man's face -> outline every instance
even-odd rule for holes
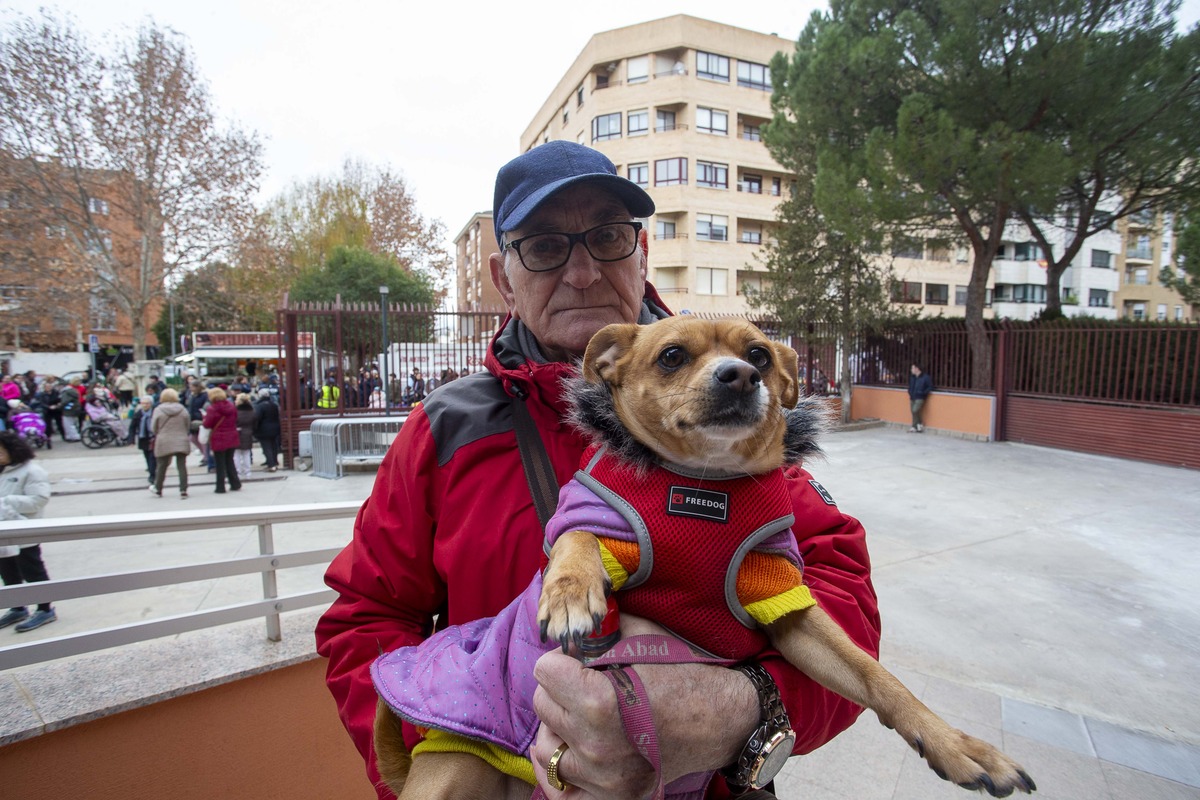
[[[636,323],[640,312],[646,274],[645,252],[641,246],[628,258],[615,262],[597,262],[582,244],[577,242],[567,263],[554,271],[536,273],[526,270],[512,249],[491,256],[490,265],[493,281],[514,317],[521,320],[536,337],[546,357],[554,361],[582,355],[590,338],[607,323]],[[592,186],[582,185],[568,188],[552,196],[527,219],[519,229],[504,234],[507,241],[542,232],[578,233],[608,222],[629,221],[631,217],[624,204],[609,192]]]

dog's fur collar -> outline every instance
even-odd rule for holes
[[[623,425],[615,411],[611,391],[606,383],[593,383],[576,374],[564,380],[569,407],[569,421],[595,443],[607,446],[610,452],[640,471],[645,471],[660,464],[662,460],[654,451],[634,438]],[[819,400],[802,400],[794,409],[783,409],[787,422],[784,438],[784,466],[797,465],[806,459],[824,455],[816,440],[827,426],[827,413]]]

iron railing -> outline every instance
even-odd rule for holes
[[[1200,325],[1175,323],[1097,323],[1093,320],[1068,320],[1051,323],[988,321],[985,326],[994,357],[1004,350],[1004,358],[993,358],[1004,374],[997,374],[995,385],[1010,393],[1149,406],[1200,407]],[[857,336],[851,350],[852,376],[856,384],[906,386],[911,365],[915,363],[930,375],[937,389],[971,392],[972,358],[964,320],[925,320],[913,325],[891,327]]]

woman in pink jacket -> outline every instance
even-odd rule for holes
[[[216,493],[226,493],[225,485],[227,478],[231,491],[239,491],[242,485],[234,463],[234,454],[240,442],[237,427],[237,412],[233,403],[228,400],[226,392],[220,388],[208,389],[209,405],[202,422],[203,427],[211,430],[209,443],[214,456],[216,473]]]

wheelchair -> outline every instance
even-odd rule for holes
[[[126,444],[111,427],[103,422],[96,422],[87,417],[80,432],[82,443],[90,449],[98,449],[114,443],[119,446]]]

